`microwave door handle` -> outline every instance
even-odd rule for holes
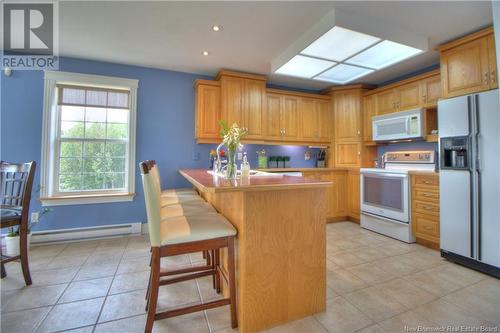
[[[406,134],[408,134],[409,136],[410,132],[410,117],[407,117],[406,119],[405,126]]]

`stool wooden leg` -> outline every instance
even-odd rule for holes
[[[160,274],[160,247],[153,247],[152,249],[151,272],[151,276],[149,289],[148,310],[146,324],[145,329],[145,333],[151,333],[153,327],[156,311],[158,295],[159,290]]]
[[[29,269],[28,256],[27,232],[28,231],[21,229],[20,236],[20,258],[22,270],[24,277],[26,285],[30,285],[33,283],[32,282]]]
[[[6,276],[6,272],[5,267],[3,263],[1,263],[1,278],[7,277]],[[0,243],[0,257],[2,254],[2,248]]]
[[[231,327],[235,329],[238,325],[237,317],[236,300],[236,283],[235,278],[236,280],[235,269],[235,256],[234,241],[234,237],[228,237],[228,275],[229,275],[228,279],[229,293],[230,303]]]
[[[215,285],[216,292],[220,294],[221,292],[221,278],[219,268],[220,270],[220,250],[218,249],[216,249],[214,254],[215,268],[216,268],[215,281],[216,287]]]

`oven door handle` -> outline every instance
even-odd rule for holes
[[[408,174],[404,174],[392,173],[380,172],[375,171],[371,172],[361,172],[361,175],[370,177],[375,178],[401,178],[403,179],[408,177]]]

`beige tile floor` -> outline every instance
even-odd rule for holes
[[[326,312],[270,329],[269,332],[365,332],[409,332],[408,328],[458,326],[495,327],[500,325],[500,280],[479,273],[443,260],[438,252],[413,244],[409,245],[363,229],[349,221],[327,225],[327,273],[328,295]],[[1,331],[7,333],[26,332],[77,332],[81,333],[102,332],[143,332],[145,319],[145,291],[147,286],[149,245],[145,235],[120,238],[33,247],[30,252],[33,286],[25,287],[18,263],[9,263],[7,267],[8,277],[1,280]],[[225,307],[155,322],[155,332],[231,332],[228,307]],[[159,307],[164,308],[220,297],[211,289],[211,281],[209,277],[161,288]],[[165,265],[187,266],[202,260],[200,254],[177,256],[164,261]]]

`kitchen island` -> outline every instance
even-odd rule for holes
[[[227,180],[220,176],[210,174],[205,170],[180,170],[180,172],[201,194],[212,205],[234,225],[238,232],[237,241],[237,303],[239,327],[241,332],[256,332],[326,310],[326,213],[325,202],[326,190],[332,182],[298,177],[270,175],[251,177],[245,180]],[[226,256],[223,250],[221,257],[223,269],[227,267]]]

